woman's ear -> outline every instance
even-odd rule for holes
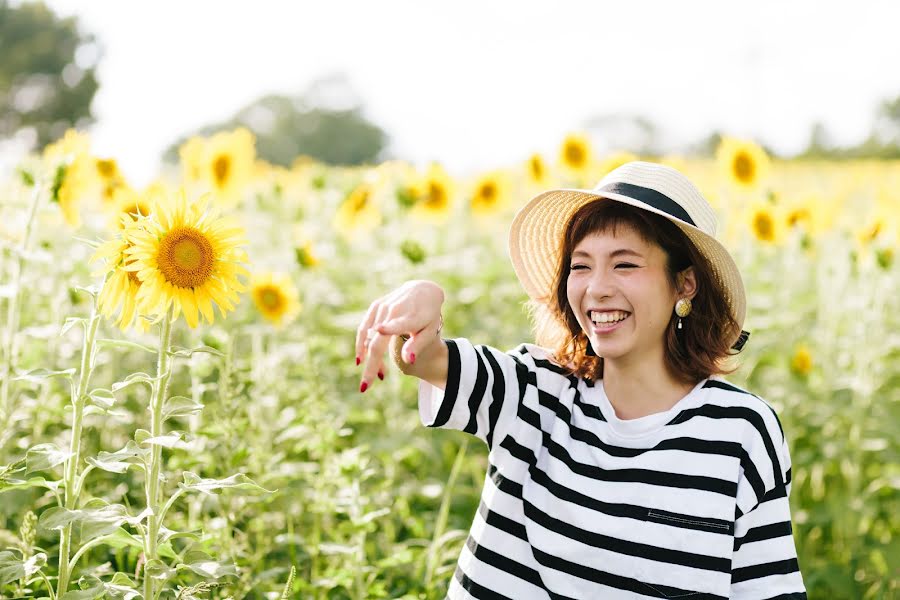
[[[677,274],[677,291],[679,296],[693,299],[697,293],[698,289],[695,270],[693,266],[690,266]]]

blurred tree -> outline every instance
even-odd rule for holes
[[[230,120],[202,127],[195,134],[204,135],[241,126],[248,128],[256,135],[257,156],[273,164],[288,166],[298,155],[307,155],[329,164],[354,165],[375,162],[384,158],[382,154],[388,140],[386,132],[363,116],[362,102],[342,75],[334,75],[315,82],[299,96],[269,95],[261,97],[240,110]],[[170,163],[178,162],[178,148],[190,135],[178,140],[165,151],[164,160]]]
[[[99,48],[92,35],[80,33],[76,17],[59,18],[41,2],[12,5],[6,0],[0,0],[0,124],[0,138],[9,138],[21,132],[25,134],[26,145],[40,147],[58,138],[70,127],[83,128],[93,122],[90,105],[98,86],[95,70],[100,53]]]
[[[883,100],[877,109],[870,134],[858,145],[840,146],[827,143],[827,136],[823,125],[818,122],[814,123],[810,135],[810,140],[805,150],[797,156],[804,158],[842,159],[874,158],[879,159],[900,159],[900,96],[890,100]]]

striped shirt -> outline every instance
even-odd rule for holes
[[[642,599],[646,598],[735,599],[806,599],[793,538],[789,504],[791,466],[788,445],[776,413],[766,401],[716,377],[702,380],[670,410],[631,420],[618,419],[601,383],[571,375],[549,360],[546,349],[527,343],[507,352],[459,338],[445,341],[449,350],[448,380],[444,391],[422,380],[417,391],[422,425],[463,430],[487,442],[489,463],[480,503],[446,597],[453,599]]]

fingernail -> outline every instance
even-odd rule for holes
[[[377,374],[377,375],[380,380],[384,380],[384,376],[383,372],[379,370],[379,371]]]
[[[414,364],[415,362],[415,355],[414,353],[410,353],[410,364]]]
[[[358,356],[356,356],[356,365],[359,366],[361,361],[360,357]]]
[[[360,393],[361,393],[365,392],[368,386],[368,383],[364,381],[361,384],[360,389]]]

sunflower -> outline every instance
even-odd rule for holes
[[[140,316],[138,308],[138,296],[141,284],[135,272],[124,269],[126,264],[133,261],[126,253],[131,245],[123,231],[119,236],[100,245],[90,261],[105,260],[107,277],[98,296],[98,310],[105,318],[112,319],[114,314],[119,311],[116,324],[123,332],[132,327],[142,332],[147,330],[148,322]],[[122,228],[126,228],[134,221],[125,218]]]
[[[164,202],[155,203],[150,217],[139,219],[129,230],[128,238],[132,245],[124,251],[133,261],[125,265],[124,269],[136,272],[141,283],[138,298],[141,310],[152,315],[165,315],[172,306],[175,319],[183,311],[189,327],[195,327],[199,322],[198,313],[209,323],[214,322],[213,303],[217,305],[223,318],[226,312],[234,309],[234,303],[238,301],[238,292],[246,291],[246,287],[238,280],[238,274],[249,274],[241,264],[247,262],[247,254],[239,247],[247,243],[243,229],[231,219],[219,216],[215,211],[207,209],[207,195],[192,204],[187,201],[186,195],[182,192]]]
[[[353,189],[338,209],[333,221],[333,225],[338,232],[348,238],[362,232],[368,232],[380,225],[382,218],[381,213],[373,198],[374,194],[372,185],[363,182]]]
[[[97,178],[100,184],[101,198],[105,204],[114,202],[115,191],[127,186],[126,180],[120,170],[116,161],[111,158],[95,158],[94,162]]]
[[[738,188],[748,190],[756,189],[767,176],[769,169],[769,157],[761,147],[752,141],[727,137],[723,137],[716,151],[716,155],[719,166],[728,181]]]
[[[790,362],[791,370],[796,374],[802,377],[808,376],[812,370],[813,366],[813,361],[811,353],[808,347],[804,344],[800,344],[796,348]]]
[[[526,166],[527,180],[532,184],[540,186],[545,185],[548,178],[548,172],[546,163],[540,153],[535,153],[530,156],[526,162]]]
[[[590,142],[587,136],[583,134],[573,133],[566,136],[562,143],[560,151],[560,164],[567,169],[576,173],[583,173],[590,167],[592,160],[592,154]]]
[[[419,219],[436,224],[446,223],[450,215],[452,204],[451,200],[453,183],[446,171],[437,163],[431,163],[424,177],[419,180],[416,190],[417,195],[412,214]]]
[[[298,293],[289,276],[282,273],[274,273],[270,272],[255,275],[251,283],[251,295],[255,305],[264,318],[279,327],[291,321],[299,311],[301,307],[298,297]]]
[[[238,201],[246,185],[254,174],[256,168],[255,157],[255,139],[252,133],[243,127],[233,131],[217,133],[210,138],[191,138],[180,147],[179,152],[186,181],[193,183],[200,183],[209,187],[217,199],[233,204]]]
[[[127,223],[135,221],[142,217],[150,216],[154,202],[153,193],[141,194],[129,186],[125,185],[114,190],[111,202],[111,221],[110,225],[112,229],[123,228]]]
[[[89,137],[70,128],[60,140],[47,146],[42,155],[54,175],[50,191],[50,200],[58,204],[67,224],[74,228],[80,227],[79,205],[85,195],[89,193],[96,180],[96,173],[93,167],[93,159],[89,154]]]
[[[750,207],[749,214],[749,223],[750,229],[755,238],[763,243],[772,244],[779,244],[783,235],[783,220],[780,216],[776,207],[766,204],[759,203]]]
[[[509,201],[509,184],[503,174],[498,172],[483,174],[476,182],[470,200],[470,206],[472,213],[478,216],[489,216],[497,213],[506,207]]]

